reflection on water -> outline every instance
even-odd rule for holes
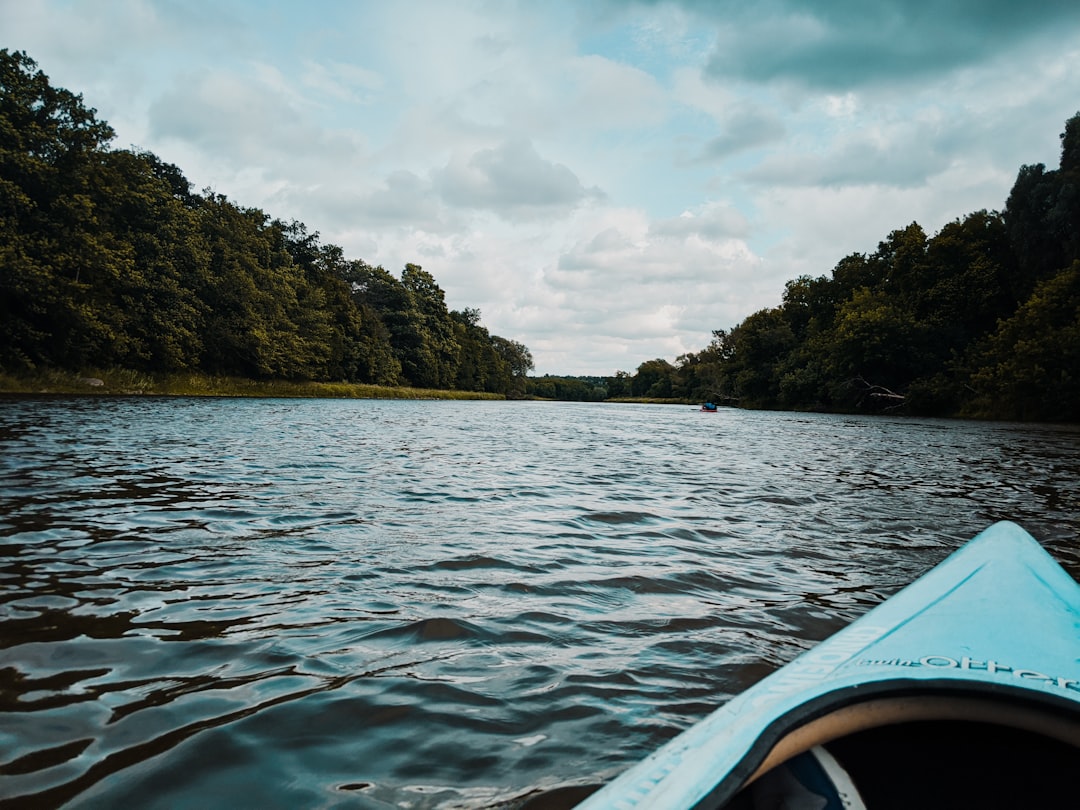
[[[604,782],[726,699],[861,614],[997,519],[1014,519],[1034,534],[1075,576],[1080,574],[1080,434],[1075,428],[725,411],[705,416],[690,407],[504,403],[83,399],[0,401],[0,798],[33,805],[184,807],[225,806],[501,806],[537,792]]]

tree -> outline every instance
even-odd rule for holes
[[[868,257],[862,254],[852,254],[839,261],[832,271],[832,280],[836,289],[834,297],[837,302],[847,300],[855,290],[863,288],[875,288],[886,278],[886,270],[881,262]]]
[[[24,52],[0,51],[0,297],[0,363],[13,368],[29,368],[52,362],[78,364],[108,349],[113,332],[109,314],[104,316],[87,298],[97,283],[120,271],[126,257],[99,229],[92,194],[97,173],[97,156],[113,136],[113,130],[82,103],[82,97],[50,85],[48,78]]]
[[[418,265],[406,264],[401,277],[402,286],[411,294],[412,304],[420,315],[420,345],[413,368],[414,383],[425,387],[445,389],[452,388],[456,379],[460,347],[455,337],[454,321],[447,310],[444,293],[431,274],[425,271]]]
[[[802,340],[811,334],[818,333],[830,327],[833,321],[838,304],[837,295],[840,286],[825,276],[813,277],[804,275],[786,283],[782,301],[782,313],[796,338]]]
[[[171,372],[197,367],[203,350],[202,329],[208,309],[196,294],[196,286],[208,258],[198,232],[196,211],[198,202],[179,170],[144,152],[121,150],[103,154],[100,178],[95,191],[98,226],[121,244],[130,247],[130,260],[112,284],[97,291],[98,309],[113,309],[117,336],[110,357],[99,356],[99,360],[138,370]]]
[[[675,367],[667,361],[661,358],[646,361],[639,365],[631,382],[631,392],[633,396],[646,397],[666,398],[672,395],[673,377],[676,371]]]
[[[1032,295],[986,342],[982,350],[981,366],[972,376],[972,385],[977,393],[976,399],[965,409],[969,414],[1017,419],[1075,421],[1080,418],[1080,259],[1053,278],[1040,283]]]
[[[872,384],[894,389],[902,388],[914,377],[923,344],[920,327],[886,293],[864,289],[857,291],[840,309],[832,337],[830,362],[837,378],[848,381],[861,377]]]
[[[604,378],[609,398],[626,397],[631,395],[632,391],[632,375],[625,371],[618,370],[613,377]]]
[[[534,369],[534,362],[531,354],[527,347],[520,342],[493,335],[491,339],[495,352],[506,365],[510,372],[509,386],[505,393],[509,397],[521,397],[525,395],[527,387],[527,374]]]
[[[1066,122],[1065,132],[1061,134],[1062,150],[1059,171],[1047,171],[1042,163],[1022,167],[1006,202],[1005,219],[1011,243],[1022,273],[1017,280],[1014,297],[1021,301],[1026,300],[1038,282],[1051,277],[1080,257],[1080,112]]]
[[[468,308],[462,311],[455,311],[450,313],[455,323],[455,335],[459,350],[455,387],[461,390],[482,391],[506,394],[511,388],[511,372],[509,364],[496,349],[495,341],[488,331],[480,322],[480,310]]]
[[[528,378],[527,393],[531,396],[562,401],[586,402],[603,401],[607,395],[607,391],[601,379],[597,378],[577,377],[569,377],[546,375],[542,378]]]
[[[369,347],[376,351],[384,341],[391,351],[393,362],[389,363],[386,358],[380,358],[378,366],[370,368],[368,374],[391,375],[395,364],[399,381],[412,385],[423,385],[434,360],[425,353],[422,318],[409,292],[399,280],[380,266],[374,267],[358,260],[350,265],[346,279],[351,286],[353,299],[365,318],[365,326]],[[379,324],[370,323],[371,318],[377,319]]]
[[[114,132],[108,124],[96,118],[96,110],[83,106],[82,96],[51,85],[47,76],[37,68],[37,63],[24,52],[12,52],[5,48],[0,51],[0,125],[4,144],[10,144],[10,150],[4,149],[6,160],[13,160],[14,166],[5,165],[5,170],[15,168],[15,181],[23,180],[24,187],[40,193],[32,199],[47,199],[54,186],[48,181],[58,179],[64,170],[82,163],[90,154],[103,148],[114,136]]]
[[[780,371],[785,365],[791,352],[797,345],[796,337],[781,308],[762,309],[750,315],[726,337],[724,351],[731,351],[731,359],[728,363],[728,372],[731,376],[733,394],[745,404],[754,407],[775,406],[779,392]]]
[[[1060,134],[1061,146],[1060,170],[1067,175],[1071,176],[1080,172],[1080,111],[1065,122],[1065,131]]]
[[[281,222],[272,221],[259,209],[237,207],[220,195],[209,194],[202,204],[201,222],[210,260],[203,276],[200,294],[207,307],[203,367],[213,372],[232,374],[258,379],[325,379],[331,354],[332,322],[326,308],[327,297],[318,286],[312,284],[287,250]]]

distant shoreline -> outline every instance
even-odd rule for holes
[[[150,374],[128,370],[92,371],[79,373],[51,370],[36,373],[12,374],[0,371],[0,397],[67,396],[166,396],[189,397],[362,399],[433,400],[479,400],[500,401],[508,399],[505,395],[495,393],[385,386],[340,382],[268,380],[261,381],[200,373]],[[648,397],[616,397],[604,401],[609,403],[636,404],[698,405],[694,400]],[[558,401],[528,395],[521,400]]]
[[[200,397],[384,399],[439,400],[505,400],[505,395],[492,393],[380,386],[354,383],[274,380],[259,381],[240,378],[193,373],[154,375],[126,370],[79,372],[50,371],[18,375],[0,372],[0,396],[179,396]]]

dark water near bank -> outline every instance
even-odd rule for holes
[[[743,688],[872,607],[997,519],[1016,519],[1076,576],[1080,575],[1080,432],[1078,428],[726,411],[706,415],[687,407],[460,402],[83,399],[0,401],[0,798],[29,806],[140,807],[492,807],[543,790],[605,781]]]

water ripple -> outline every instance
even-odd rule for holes
[[[540,796],[550,808],[569,804],[758,679],[872,607],[991,522],[1004,517],[1022,522],[1075,574],[1080,573],[1080,436],[1076,428],[726,411],[705,419],[690,408],[569,404],[199,400],[194,399],[0,400],[0,802],[41,806],[200,808],[207,803],[273,807],[511,807]]]

